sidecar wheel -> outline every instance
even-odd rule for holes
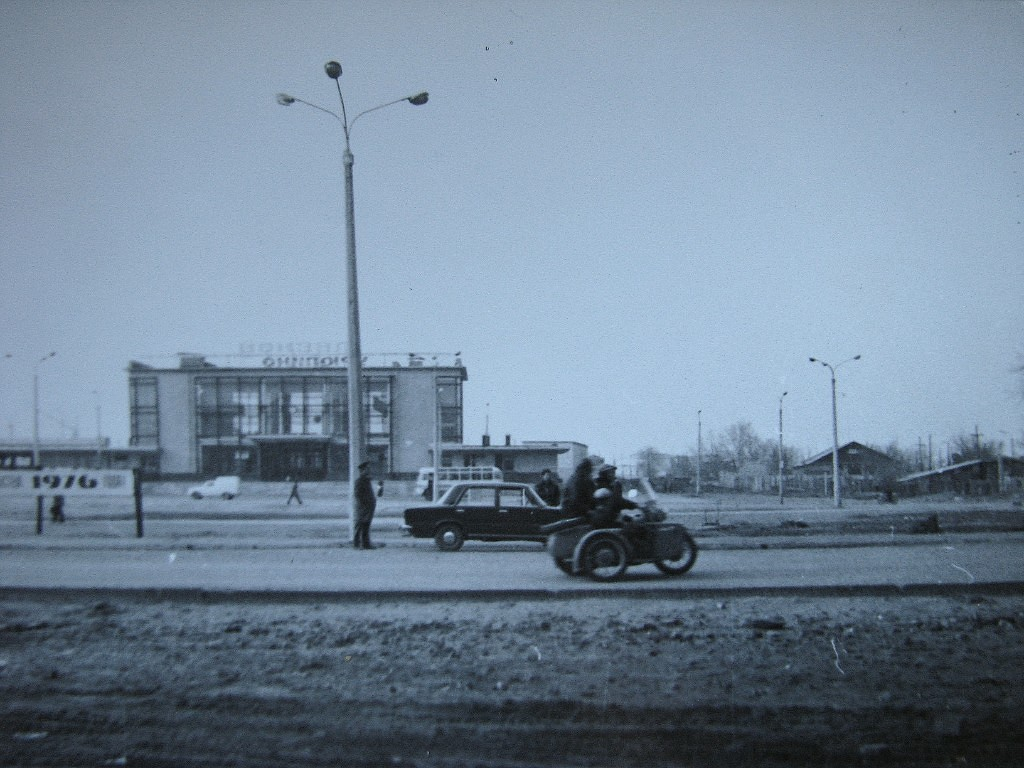
[[[561,558],[553,558],[556,565],[560,570],[568,575],[573,575],[571,559]]]
[[[698,552],[696,544],[690,533],[683,531],[683,547],[678,558],[671,560],[661,560],[655,561],[655,566],[664,573],[670,575],[680,575],[685,573],[691,569],[695,563]]]
[[[586,546],[581,556],[582,571],[591,578],[597,581],[612,581],[622,576],[628,565],[626,550],[623,544],[617,539],[610,537],[602,537],[589,542]]]

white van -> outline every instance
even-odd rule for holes
[[[239,494],[240,486],[240,478],[236,476],[219,476],[200,485],[190,487],[187,492],[192,498],[199,499],[210,497],[219,497],[230,500]]]
[[[493,467],[440,467],[438,471],[439,480],[437,490],[439,494],[456,483],[474,480],[492,480],[499,481],[503,480],[503,474],[501,470]],[[434,467],[424,467],[419,470],[416,485],[416,493],[422,496],[434,474]]]

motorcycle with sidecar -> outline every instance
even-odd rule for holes
[[[595,528],[581,517],[567,519],[544,527],[544,532],[548,533],[547,550],[558,568],[570,575],[584,575],[601,582],[612,581],[621,577],[629,566],[650,563],[667,575],[680,575],[689,571],[695,563],[698,552],[697,543],[682,524],[664,522],[666,514],[654,505],[648,504],[630,514],[624,514],[621,526]]]

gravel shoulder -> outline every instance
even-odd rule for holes
[[[1024,763],[1024,689],[1020,686],[1024,597],[969,594],[948,597],[744,598],[721,600],[591,598],[535,601],[263,602],[11,598],[0,606],[0,765],[282,766],[287,765],[532,766],[1015,765]]]

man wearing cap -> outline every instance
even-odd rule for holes
[[[355,527],[353,543],[354,548],[371,550],[376,548],[370,541],[369,532],[376,505],[376,496],[373,489],[369,471],[370,462],[365,461],[358,465],[359,474],[355,484],[356,514]]]
[[[599,528],[620,526],[619,513],[624,509],[637,509],[639,505],[624,496],[621,482],[617,480],[616,475],[617,466],[607,464],[603,464],[597,468],[597,479],[595,485],[595,497],[598,501],[592,515],[591,519],[594,526]]]

